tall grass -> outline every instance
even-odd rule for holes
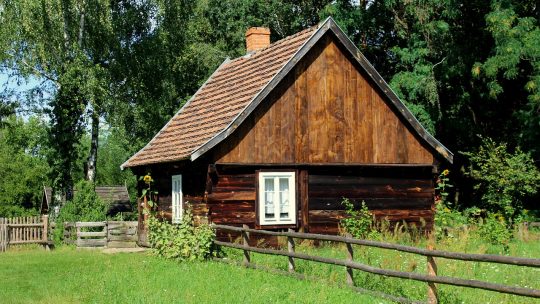
[[[464,228],[452,232],[452,236],[436,242],[432,239],[427,239],[420,233],[408,233],[398,228],[391,232],[383,232],[379,238],[389,242],[425,247],[430,243],[438,249],[456,252],[502,254],[521,257],[540,258],[540,233],[523,229],[515,231],[515,237],[506,248],[488,243],[481,238],[475,228]],[[439,275],[479,280],[495,283],[540,289],[540,269],[488,263],[459,261],[436,258]],[[355,261],[380,268],[411,272],[426,273],[427,265],[425,257],[392,250],[353,245]],[[416,281],[384,277],[355,270],[355,285],[364,288],[421,301],[426,300],[427,284]],[[438,285],[441,303],[474,303],[481,299],[481,303],[538,303],[539,300],[468,288]],[[344,285],[346,281],[344,267],[324,264],[296,259],[296,271],[304,275],[338,285]],[[298,241],[296,249],[299,252],[326,257],[345,259],[347,251],[344,244],[323,243],[315,247],[312,241]],[[287,257],[252,253],[252,262],[271,268],[287,270]],[[243,256],[241,250],[225,249],[228,259],[240,261]]]

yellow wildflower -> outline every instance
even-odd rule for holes
[[[143,181],[147,184],[149,184],[153,181],[150,175],[148,174],[144,176]]]
[[[442,175],[447,176],[449,174],[449,170],[447,169],[445,169],[442,173]]]

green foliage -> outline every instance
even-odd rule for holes
[[[474,188],[477,192],[484,207],[488,208],[491,212],[498,212],[502,214],[506,220],[511,223],[522,208],[524,200],[536,194],[540,186],[540,173],[529,153],[522,152],[518,147],[513,154],[509,152],[506,144],[497,144],[492,139],[486,138],[478,151],[464,154],[470,158],[471,165],[467,174],[474,179],[477,183]]]
[[[468,218],[458,211],[454,209],[448,207],[443,201],[436,202],[436,212],[434,218],[434,229],[435,235],[438,240],[445,238],[456,238],[457,234],[455,229],[459,229],[468,224]]]
[[[43,194],[43,183],[47,175],[49,168],[46,159],[48,153],[47,140],[47,127],[45,121],[38,117],[31,117],[26,122],[21,118],[13,115],[6,119],[4,127],[0,127],[0,171],[2,175],[0,179],[0,217],[17,216],[24,216],[37,213],[39,209]]]
[[[54,239],[56,243],[63,239],[64,226],[63,225],[64,222],[71,222],[84,221],[89,222],[100,221],[104,221],[107,219],[106,215],[108,207],[107,203],[102,201],[97,195],[93,183],[86,181],[80,181],[76,186],[77,191],[71,201],[67,201],[60,209],[59,215],[55,221],[57,225],[55,229],[55,234]]]
[[[505,90],[505,80],[519,80],[519,85],[510,89],[514,90],[510,94],[527,100],[518,100],[519,111],[515,114],[524,126],[524,131],[521,138],[521,142],[530,146],[534,153],[539,153],[537,140],[540,135],[538,128],[540,121],[538,113],[540,109],[540,44],[540,30],[538,16],[538,12],[534,13],[528,5],[527,1],[512,3],[514,1],[492,1],[491,7],[492,11],[485,16],[488,31],[494,40],[494,48],[492,54],[482,63],[477,62],[472,70],[473,75],[478,78],[485,78],[490,98],[497,99]]]
[[[478,232],[480,237],[486,241],[494,245],[502,245],[505,251],[507,251],[509,243],[512,237],[512,233],[508,228],[508,224],[505,220],[504,216],[500,214],[494,213],[488,213],[487,218],[481,219],[478,223]]]
[[[447,168],[440,173],[438,178],[436,182],[436,186],[435,189],[438,193],[438,200],[442,201],[442,202],[450,205],[451,203],[448,201],[449,189],[453,187],[454,186],[449,183],[450,180],[448,176],[450,172]]]
[[[367,206],[363,200],[360,209],[356,210],[353,203],[347,198],[343,198],[341,204],[345,207],[346,217],[340,220],[340,225],[345,231],[347,233],[351,234],[354,238],[358,238],[363,239],[372,237],[376,234],[376,230],[373,227],[374,221],[372,213],[369,211]]]
[[[149,233],[148,238],[151,246],[155,254],[164,258],[182,261],[204,260],[213,256],[214,252],[214,246],[213,241],[215,237],[214,231],[206,224],[195,225],[193,219],[191,209],[186,209],[182,216],[182,221],[178,224],[172,224],[158,219],[154,216],[150,216],[148,222]]]

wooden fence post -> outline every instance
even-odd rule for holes
[[[288,250],[289,253],[294,253],[295,249],[295,244],[293,238],[289,236],[287,236]],[[294,258],[289,256],[288,259],[288,271],[292,273],[293,272],[295,272],[295,267]],[[288,232],[294,232],[294,230],[290,228],[289,227]]]
[[[77,238],[76,242],[76,246],[79,247],[82,242],[81,233],[81,227],[77,224],[80,222],[75,222],[76,228],[76,234]]]
[[[42,240],[46,250],[50,250],[48,240],[48,230],[49,226],[48,215],[43,215],[42,218],[43,227],[42,236]]]
[[[428,283],[427,299],[427,303],[430,304],[437,304],[438,302],[436,283]],[[428,275],[433,276],[437,276],[437,265],[436,265],[434,257],[431,256],[427,256],[427,271]],[[433,250],[435,248],[431,245],[427,245],[429,250]]]
[[[249,245],[249,235],[247,231],[243,230],[242,232],[243,244],[246,247],[250,246]],[[243,259],[244,266],[248,266],[250,263],[250,255],[249,250],[244,249],[244,261]],[[248,225],[244,224],[243,223],[243,228],[246,229],[250,228],[249,227]]]
[[[1,252],[5,251],[5,246],[6,248],[5,242],[6,242],[5,238],[5,234],[4,229],[5,231],[6,227],[4,223],[4,218],[0,218],[0,252]]]
[[[351,286],[354,286],[353,273],[353,269],[349,267],[346,267],[347,279],[347,284]],[[353,256],[354,258],[352,244],[348,243],[346,243],[347,251],[347,261],[353,261]],[[348,233],[346,235],[347,238],[352,238],[352,235]]]

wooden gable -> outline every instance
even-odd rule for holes
[[[434,163],[433,150],[412,129],[396,111],[399,111],[380,90],[362,68],[349,57],[347,52],[333,33],[327,32],[309,51],[306,55],[242,124],[225,140],[215,147],[214,156],[215,163],[228,164],[372,164],[415,164],[430,165]]]

